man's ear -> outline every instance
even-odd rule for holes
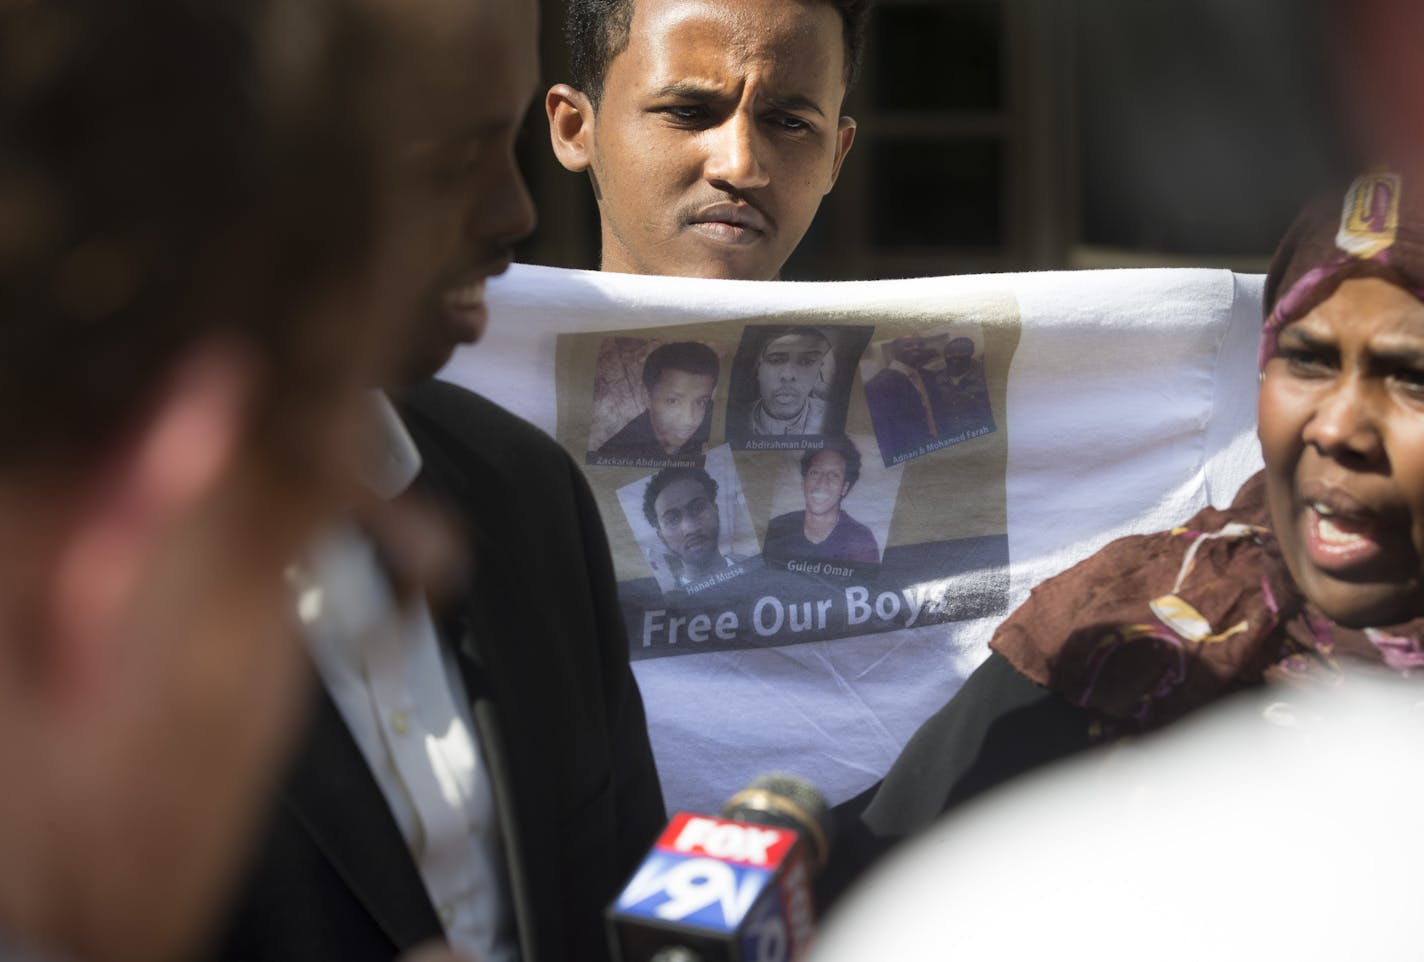
[[[836,151],[829,182],[827,186],[827,194],[833,188],[838,177],[842,164],[854,141],[856,129],[856,121],[848,116],[840,116],[836,136]]]
[[[566,84],[556,84],[547,91],[545,102],[553,151],[563,167],[574,172],[581,172],[588,169],[592,159],[594,128],[594,113],[592,103],[585,94]]]
[[[46,593],[47,666],[63,697],[83,697],[122,654],[110,649],[146,587],[148,578],[163,563],[162,548],[224,480],[238,449],[245,425],[253,378],[252,366],[242,353],[228,348],[198,348],[176,367],[149,412],[70,504],[72,516],[63,527]]]

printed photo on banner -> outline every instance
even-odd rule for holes
[[[884,468],[875,456],[875,442],[869,437],[827,436],[822,447],[788,455],[778,477],[763,552],[768,566],[832,580],[871,577],[879,571],[898,491],[901,468]],[[868,464],[863,455],[867,450],[872,454]]]
[[[592,417],[586,460],[589,465],[648,467],[702,465],[710,435],[714,400],[722,365],[719,348],[697,340],[662,340],[628,337],[607,337],[601,343],[594,375]]]
[[[980,342],[965,329],[948,326],[872,343],[860,365],[866,401],[883,464],[888,467],[996,431],[996,426],[985,376]]]
[[[870,650],[879,634],[1000,616],[1009,596],[1005,485],[1008,434],[1002,427],[1007,372],[1020,332],[1014,297],[993,291],[962,297],[932,292],[924,298],[749,317],[707,317],[661,327],[597,328],[563,316],[554,343],[556,438],[581,462],[606,524],[632,660],[641,661],[859,639]],[[910,361],[924,395],[914,389],[925,426],[915,438],[896,440],[868,403],[864,384],[890,365],[892,341]],[[681,404],[710,394],[711,416]]]
[[[703,466],[671,465],[618,490],[618,498],[651,572],[666,597],[697,595],[719,587],[761,567],[755,533],[730,450],[725,444],[707,453]]]
[[[731,373],[726,428],[727,440],[736,450],[799,450],[821,446],[824,437],[844,434],[849,396],[856,365],[874,329],[868,326],[821,325],[789,326],[747,325],[735,356]]]

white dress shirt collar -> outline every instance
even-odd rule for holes
[[[384,500],[394,500],[411,485],[421,470],[422,460],[413,440],[390,400],[384,392],[373,390],[369,396],[376,444],[372,460],[359,470],[360,479],[371,491]]]

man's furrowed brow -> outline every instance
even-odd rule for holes
[[[715,87],[694,81],[683,80],[670,83],[659,88],[654,91],[654,97],[675,97],[696,102],[711,102],[721,98],[723,94]]]
[[[795,112],[810,112],[822,117],[826,116],[825,111],[814,101],[804,96],[795,95],[786,97],[769,97],[765,98],[765,104],[774,109]]]
[[[683,80],[670,83],[654,90],[653,96],[658,98],[673,97],[697,103],[711,103],[728,97],[717,87],[695,81]],[[810,98],[800,95],[766,97],[763,102],[767,106],[776,110],[813,113],[821,117],[827,116],[822,107]]]

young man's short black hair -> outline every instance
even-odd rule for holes
[[[673,466],[661,470],[651,478],[644,492],[643,509],[646,518],[656,531],[660,526],[655,507],[656,499],[665,488],[678,480],[689,479],[699,482],[703,486],[707,499],[715,501],[719,488],[717,483],[708,472],[701,468],[688,466]]]
[[[824,451],[833,451],[841,455],[845,463],[845,481],[849,486],[846,491],[847,495],[858,480],[861,472],[862,458],[858,449],[849,438],[842,436],[827,436],[823,447],[805,451],[800,462],[801,476],[806,476],[815,457]]]
[[[715,351],[705,344],[698,342],[674,342],[661,345],[649,353],[644,362],[642,373],[643,384],[649,392],[653,391],[665,369],[682,371],[689,374],[709,376],[715,382],[720,372],[720,361]]]
[[[565,38],[569,53],[572,84],[598,105],[609,64],[628,44],[634,0],[569,0],[565,23]],[[863,53],[865,32],[871,0],[826,0],[834,5],[843,20],[846,89],[850,90],[858,77]]]

